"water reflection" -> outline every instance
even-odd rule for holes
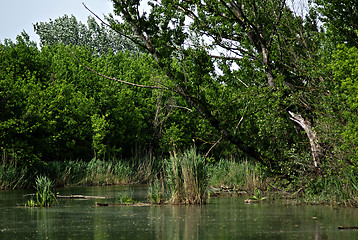
[[[350,208],[336,208],[324,206],[295,206],[276,202],[260,204],[244,204],[243,198],[233,197],[211,198],[208,205],[202,206],[143,206],[139,207],[125,206],[95,207],[94,203],[101,200],[60,200],[58,206],[51,208],[23,208],[26,200],[23,196],[24,191],[14,191],[12,192],[0,192],[0,239],[132,239],[318,239],[358,239],[358,231],[350,230],[340,231],[336,228],[340,225],[351,226],[358,226],[358,209]],[[108,196],[103,202],[119,202],[120,194],[132,194],[136,200],[146,201],[146,188],[142,186],[113,186],[107,187],[71,188],[57,190],[63,195],[78,194]]]

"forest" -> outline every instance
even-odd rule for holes
[[[168,162],[173,164],[173,159],[187,159],[179,163],[183,168],[170,173],[183,178],[182,186],[186,186],[186,168],[194,162],[192,167],[198,188],[205,188],[209,185],[242,187],[295,194],[310,202],[337,203],[354,205],[358,204],[358,81],[358,21],[357,4],[353,1],[311,0],[301,13],[285,0],[198,1],[194,0],[149,0],[143,11],[143,1],[112,0],[115,15],[100,17],[85,5],[91,15],[86,24],[79,22],[75,17],[66,15],[47,22],[34,23],[34,30],[40,38],[40,43],[32,42],[27,33],[22,31],[15,41],[5,39],[0,45],[0,190],[31,187],[38,175],[51,175],[57,185],[81,183],[85,184],[174,183],[175,179],[168,172]],[[253,175],[256,180],[251,184],[247,184]],[[200,199],[207,193],[200,192]]]

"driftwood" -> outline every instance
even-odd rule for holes
[[[108,199],[108,197],[102,196],[94,196],[78,195],[58,195],[55,197],[60,198],[75,199]]]
[[[136,203],[99,203],[97,202],[96,201],[95,206],[153,206],[153,204],[147,203],[140,203],[142,202]]]
[[[358,230],[358,226],[338,226],[338,230]]]
[[[319,143],[318,138],[315,131],[312,128],[310,121],[304,119],[300,114],[296,114],[289,111],[290,116],[291,115],[290,119],[298,124],[303,128],[306,133],[308,138],[309,138],[311,149],[313,161],[313,164],[315,168],[319,173],[320,170],[321,162],[322,154],[323,156],[323,151]]]
[[[100,203],[96,202],[95,205],[98,206],[109,206],[109,204],[107,203]]]
[[[243,201],[247,204],[255,203],[259,203],[262,201],[260,200],[246,199]]]

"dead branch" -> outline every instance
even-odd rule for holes
[[[108,199],[108,197],[102,196],[95,196],[79,195],[58,195],[55,197],[59,198],[74,199]]]
[[[221,136],[210,148],[207,152],[204,157],[206,159],[211,150],[222,140],[223,136]]]
[[[303,128],[306,133],[308,138],[309,138],[310,142],[311,149],[314,166],[318,171],[320,169],[322,154],[322,149],[318,141],[318,138],[315,131],[312,129],[311,124],[309,121],[304,119],[300,114],[296,114],[289,111],[290,116],[292,117],[290,119],[298,124]]]
[[[111,25],[106,22],[91,10],[86,6],[84,2],[82,2],[82,4],[86,9],[87,10],[93,15],[106,26],[108,27],[120,35],[126,38],[127,38],[136,44],[137,44],[142,47],[146,47],[138,41],[135,39],[140,37],[138,36],[133,35],[131,36],[124,34],[111,26]]]
[[[174,105],[171,104],[167,105],[167,106],[175,108],[184,109],[190,112],[190,113],[194,111],[193,110],[189,108],[182,106]]]

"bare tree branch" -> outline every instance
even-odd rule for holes
[[[315,168],[319,173],[321,165],[321,160],[323,156],[323,150],[319,143],[318,138],[315,131],[313,129],[310,122],[302,117],[300,114],[296,114],[292,112],[289,111],[290,116],[291,115],[290,119],[298,124],[303,128],[306,133],[308,138],[309,138],[311,149],[313,161],[313,164]]]
[[[114,28],[109,24],[102,19],[96,14],[86,6],[84,2],[82,2],[82,5],[93,15],[99,20],[106,26],[110,28],[117,33],[122,36],[132,41],[136,44],[144,48],[145,46],[137,40],[134,38],[140,38],[140,36],[134,36],[136,35],[131,36],[124,34],[123,33],[119,31]]]
[[[219,143],[220,143],[221,139],[222,141],[223,136],[221,136],[210,148],[207,152],[204,157],[206,159],[211,150]]]

